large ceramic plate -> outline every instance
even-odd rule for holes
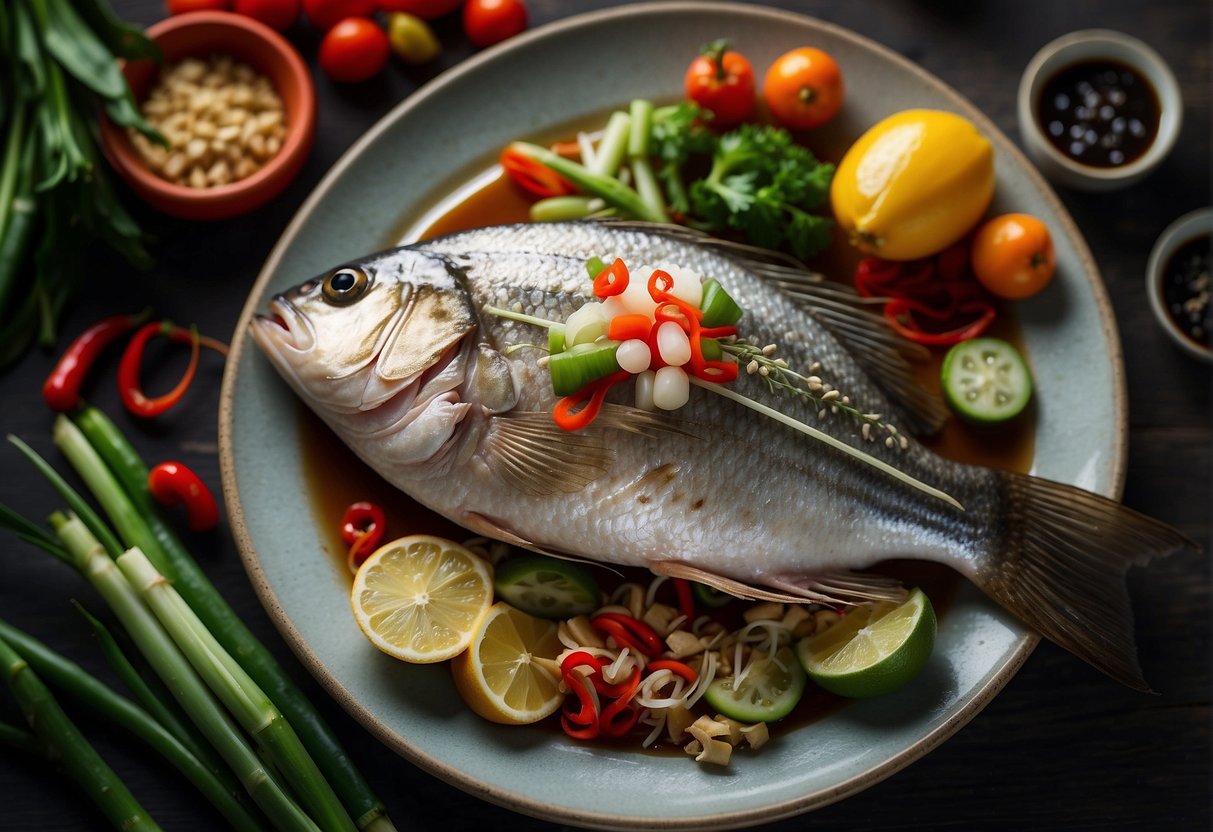
[[[900,57],[852,33],[805,17],[749,6],[661,3],[590,14],[545,27],[472,59],[405,101],[342,159],[300,211],[275,249],[250,296],[234,340],[221,413],[221,450],[228,507],[250,577],[288,642],[334,697],[369,729],[410,761],[478,796],[525,813],[590,826],[703,827],[748,824],[810,810],[858,791],[921,757],[972,718],[1009,679],[1035,645],[1035,638],[965,583],[943,620],[936,651],[922,679],[892,697],[849,705],[827,718],[782,735],[760,753],[744,755],[726,771],[704,769],[683,758],[578,747],[550,730],[491,726],[462,707],[443,666],[408,666],[392,661],[366,644],[350,616],[344,580],[318,546],[321,534],[304,489],[297,401],[245,335],[250,318],[274,294],[346,259],[381,248],[453,185],[488,167],[503,144],[580,120],[587,122],[636,95],[665,101],[677,97],[685,61],[702,43],[725,34],[760,67],[795,45],[817,44],[836,56],[848,79],[848,100],[833,135],[851,137],[890,112],[916,105],[962,112],[994,140],[997,153],[997,210],[1023,210],[1044,218],[1057,238],[1058,277],[1042,298],[1022,304],[1021,322],[1040,392],[1034,472],[1110,495],[1119,495],[1124,463],[1125,413],[1119,343],[1104,290],[1085,244],[1054,195],[1009,141],[975,108],[937,80]],[[628,45],[600,60],[603,43]]]

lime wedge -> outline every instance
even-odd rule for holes
[[[926,595],[916,587],[905,602],[857,606],[845,615],[839,622],[822,633],[804,638],[797,645],[797,655],[810,678],[825,690],[850,698],[868,698],[887,694],[906,684],[920,671],[932,652],[937,628],[936,616]]]
[[[594,578],[587,569],[576,563],[539,555],[525,555],[506,560],[496,567],[494,585],[497,597],[515,608],[534,616],[549,619],[563,619],[592,612],[600,605],[601,591]]]

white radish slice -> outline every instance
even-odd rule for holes
[[[616,359],[621,369],[634,374],[641,373],[649,368],[651,361],[651,351],[649,347],[644,341],[637,339],[631,339],[621,343],[616,351]]]
[[[589,302],[570,314],[565,325],[566,348],[577,344],[593,342],[607,333],[608,324],[601,304],[594,302]]]
[[[672,366],[665,366],[656,371],[653,386],[653,403],[655,407],[664,410],[675,410],[682,407],[688,402],[690,385],[688,375],[680,367]]]

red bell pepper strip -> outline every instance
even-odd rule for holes
[[[503,168],[513,181],[529,192],[541,198],[570,195],[576,192],[575,185],[545,165],[528,157],[508,146],[502,153],[499,160]]]
[[[651,658],[660,654],[663,649],[663,641],[654,630],[645,623],[622,613],[604,612],[593,616],[590,620],[591,626],[614,638],[617,644],[632,648]]]
[[[188,529],[196,532],[209,530],[217,526],[219,517],[217,503],[211,491],[196,473],[180,462],[166,461],[151,468],[148,475],[148,490],[158,503],[167,507],[183,503],[186,507]]]
[[[116,315],[102,319],[85,330],[67,348],[43,384],[42,393],[44,400],[51,409],[60,412],[67,412],[75,408],[80,402],[80,392],[85,378],[100,354],[107,346],[139,326],[149,316],[147,310],[133,315]]]

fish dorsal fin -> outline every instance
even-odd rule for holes
[[[691,435],[667,417],[623,405],[606,403],[590,427],[576,432],[565,431],[554,422],[551,413],[535,411],[519,411],[493,417],[483,442],[484,458],[491,471],[509,486],[527,495],[548,496],[558,493],[576,493],[610,469],[613,455],[604,433],[609,430],[620,430],[649,437],[665,432],[687,436]]]
[[[649,564],[650,569],[653,573],[673,578],[680,578],[704,584],[727,594],[744,599],[782,602],[787,603],[803,603],[805,599],[798,596],[752,586],[735,580],[706,571],[686,563],[677,561],[656,561]]]
[[[632,229],[659,234],[710,249],[736,262],[778,290],[799,306],[812,314],[843,343],[856,361],[872,379],[904,412],[907,420],[905,427],[918,434],[933,434],[940,429],[949,415],[942,401],[924,389],[918,380],[912,362],[921,362],[929,356],[928,350],[897,335],[873,307],[876,302],[861,297],[849,286],[826,279],[822,274],[813,272],[791,255],[718,238],[686,227],[624,220],[600,220],[611,227]]]

